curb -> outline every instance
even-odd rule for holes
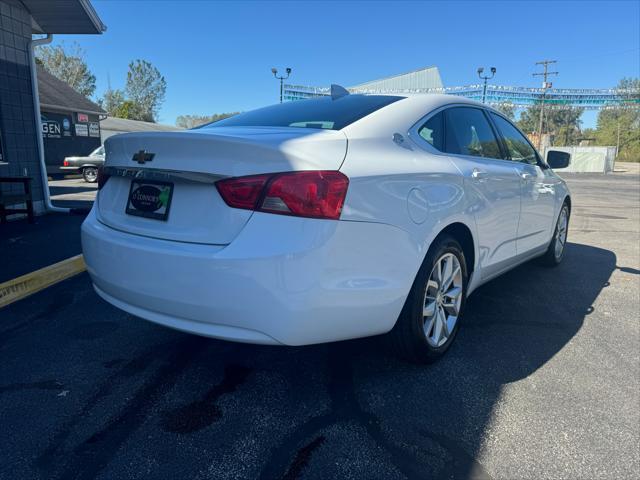
[[[0,308],[22,299],[57,283],[86,270],[86,266],[81,254],[43,268],[0,284]]]

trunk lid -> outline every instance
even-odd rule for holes
[[[119,230],[160,239],[188,242],[224,245],[232,241],[250,218],[253,212],[229,207],[219,195],[214,182],[225,177],[304,170],[339,170],[346,154],[347,140],[343,133],[338,131],[296,128],[250,127],[221,127],[213,129],[203,129],[180,132],[163,132],[120,134],[105,141],[106,157],[105,165],[111,176],[99,193],[97,201],[98,217],[102,223]],[[132,215],[129,198],[132,191],[138,200],[140,192],[149,193],[148,186],[171,190],[171,198],[168,204],[166,220]],[[148,160],[142,164],[132,159],[138,152],[146,152],[136,158]],[[134,181],[141,182],[132,187]]]

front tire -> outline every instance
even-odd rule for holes
[[[94,183],[97,181],[98,173],[98,169],[95,167],[85,167],[82,171],[83,179],[84,177],[85,182],[90,183]]]
[[[568,204],[565,202],[560,211],[552,239],[546,252],[541,258],[542,265],[553,267],[560,264],[564,256],[565,249],[568,231],[570,212]]]
[[[453,341],[458,331],[465,304],[468,278],[465,257],[460,245],[452,236],[444,235],[437,239],[431,247],[417,275],[411,290],[396,324],[390,334],[396,350],[401,357],[416,363],[430,363],[442,357]]]

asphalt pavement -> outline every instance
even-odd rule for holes
[[[80,175],[73,175],[57,180],[49,180],[49,186],[52,203],[56,206],[68,208],[85,209],[90,209],[97,192],[97,183],[87,183]]]
[[[0,310],[0,478],[177,478],[212,479],[377,478],[612,479],[637,478],[640,466],[640,177],[637,170],[607,175],[566,175],[574,197],[567,251],[563,264],[554,270],[530,262],[480,288],[470,298],[462,330],[445,358],[430,367],[403,363],[386,350],[381,338],[297,348],[242,345],[197,337],[157,326],[112,308],[94,293],[84,273]],[[14,254],[11,245],[29,241],[29,232],[15,233],[0,241],[2,263]],[[48,241],[51,253],[68,238],[77,238],[79,222],[68,222],[56,242]]]

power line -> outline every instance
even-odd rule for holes
[[[557,63],[557,60],[544,60],[542,61],[536,62],[536,65],[542,65],[544,70],[543,72],[533,73],[533,76],[543,76],[543,83],[542,87],[543,91],[541,99],[541,106],[539,119],[538,138],[538,150],[541,150],[542,145],[543,125],[545,98],[546,93],[547,89],[551,88],[552,84],[548,80],[548,76],[553,75],[557,75],[560,73],[556,71],[550,73],[548,70],[549,65]]]

